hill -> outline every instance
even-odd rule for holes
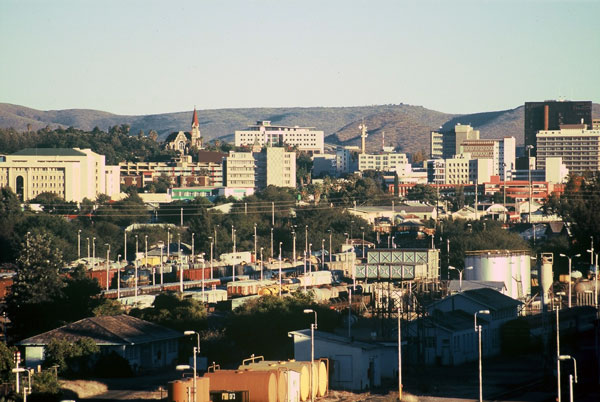
[[[202,135],[209,140],[218,138],[232,142],[234,131],[260,120],[270,120],[274,123],[285,125],[312,126],[324,131],[327,143],[343,145],[360,145],[360,135],[358,127],[363,118],[368,128],[367,146],[369,150],[380,149],[385,131],[385,145],[399,147],[404,152],[427,151],[429,146],[429,132],[438,128],[449,129],[458,123],[469,124],[480,130],[482,138],[500,138],[506,135],[515,136],[518,144],[523,144],[523,106],[507,110],[461,115],[448,114],[412,105],[399,104],[349,107],[267,108],[215,109],[197,111]],[[101,111],[82,109],[44,111],[0,102],[0,127],[13,128],[19,131],[36,130],[45,127],[71,127],[91,132],[95,126],[106,132],[110,126],[129,124],[133,135],[142,130],[146,133],[156,129],[161,140],[173,131],[188,130],[190,126],[192,111],[139,116],[119,115]],[[593,104],[594,116],[600,116],[600,105]]]

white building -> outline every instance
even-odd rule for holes
[[[224,183],[226,187],[233,188],[255,188],[255,161],[252,152],[240,152],[230,151],[224,162]]]
[[[251,125],[245,130],[235,130],[235,146],[244,146],[254,145],[263,146],[267,145],[276,146],[284,146],[282,145],[296,146],[298,150],[316,153],[324,153],[324,132],[311,127],[287,126],[278,126],[272,125],[270,121],[257,121],[256,125]]]
[[[495,167],[492,159],[473,159],[469,153],[458,154],[455,158],[446,159],[445,168],[446,175],[445,184],[469,184],[482,183],[490,180],[490,177],[495,173]]]
[[[546,159],[550,157],[562,157],[564,163],[571,173],[579,175],[587,171],[594,172],[600,170],[600,130],[588,130],[586,124],[580,124],[576,125],[562,125],[560,130],[542,130],[538,132],[536,136],[537,146],[537,169],[545,169],[546,163]]]
[[[119,195],[119,166],[105,166],[105,156],[97,154],[89,149],[69,148],[28,148],[7,156],[0,163],[0,187],[9,186],[14,190],[22,201],[27,201],[44,192],[54,193],[68,201],[80,202],[85,198],[95,200],[98,195],[103,194],[110,196]]]
[[[386,152],[375,154],[360,153],[358,156],[358,167],[359,171],[371,170],[385,172],[395,172],[393,171],[405,172],[409,164],[405,153],[395,153],[388,149]]]
[[[499,175],[502,181],[506,177],[506,173],[510,170],[515,168],[516,150],[516,141],[514,137],[505,137],[501,140],[495,139],[476,139],[463,141],[460,147],[462,153],[469,153],[472,159],[493,159],[494,175]]]
[[[266,147],[259,153],[255,153],[256,167],[256,186],[261,189],[265,188],[270,185],[281,187],[296,188],[296,152],[287,152],[285,148],[281,147]]]
[[[338,176],[355,171],[358,167],[358,161],[354,155],[359,152],[359,148],[356,146],[348,146],[344,147],[338,147],[336,150],[336,170]]]

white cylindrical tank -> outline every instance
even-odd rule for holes
[[[521,299],[531,294],[531,272],[530,257],[528,251],[522,250],[484,250],[482,251],[471,251],[466,253],[465,260],[465,267],[472,267],[472,269],[464,269],[465,280],[488,281],[503,282],[506,289],[506,294],[511,297],[517,299]]]

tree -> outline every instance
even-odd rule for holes
[[[28,202],[31,204],[40,204],[44,212],[52,214],[64,215],[75,214],[79,211],[76,202],[67,202],[61,197],[54,193],[48,192],[44,192],[37,195],[37,196]]]
[[[0,262],[14,261],[18,254],[19,248],[14,242],[15,237],[14,234],[16,225],[22,220],[24,215],[21,209],[20,203],[15,193],[8,187],[2,187],[0,190],[0,226],[3,230],[0,230],[0,250],[3,250],[0,254]]]
[[[81,374],[86,374],[90,373],[93,367],[93,357],[100,352],[99,346],[90,338],[82,338],[73,342],[63,339],[52,339],[45,348],[45,352],[44,367],[50,367],[54,365],[58,365],[58,372],[63,375],[70,376]]]
[[[60,298],[65,282],[58,272],[64,265],[61,250],[52,247],[50,240],[46,235],[33,235],[29,237],[28,246],[23,246],[24,251],[17,261],[17,269],[11,291],[7,299],[7,311],[12,323],[12,329],[19,336],[26,336],[41,331],[56,327],[55,301]]]
[[[437,192],[434,187],[429,185],[417,184],[407,192],[407,199],[410,200],[420,201],[432,205],[436,204],[438,197]]]
[[[14,380],[14,375],[11,371],[15,366],[14,355],[17,350],[17,347],[10,347],[4,342],[0,342],[0,380],[4,383]]]
[[[182,331],[190,329],[198,330],[206,326],[206,311],[203,304],[199,301],[194,299],[182,299],[174,293],[160,293],[155,299],[153,303],[153,307],[142,309],[131,309],[130,315],[171,328]]]

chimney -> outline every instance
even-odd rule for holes
[[[549,105],[544,105],[544,129],[546,132],[549,128]]]

